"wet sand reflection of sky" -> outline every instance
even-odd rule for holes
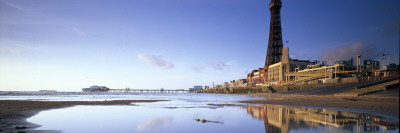
[[[68,108],[44,111],[27,120],[37,124],[43,125],[39,130],[61,130],[65,132],[178,132],[230,132],[234,133],[239,132],[264,132],[271,133],[280,132],[284,133],[291,132],[389,132],[399,132],[398,118],[386,118],[362,114],[339,111],[328,109],[304,108],[295,108],[276,105],[254,106],[247,106],[231,104],[209,104],[201,107],[187,108],[185,107],[188,103],[175,106],[175,108],[166,108],[166,104],[170,106],[176,103],[184,103],[184,101],[170,101],[162,103],[143,103],[138,106],[76,106]],[[198,122],[204,119],[210,122]]]

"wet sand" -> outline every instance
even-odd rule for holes
[[[164,100],[126,100],[104,101],[33,101],[11,100],[0,100],[0,132],[59,132],[57,131],[37,131],[32,129],[39,126],[32,123],[27,122],[26,119],[40,112],[40,111],[58,108],[62,108],[69,107],[77,105],[134,105],[130,103],[141,102],[149,102],[166,101]]]
[[[265,98],[257,100],[241,101],[242,103],[265,104],[272,104],[292,106],[307,107],[330,108],[339,108],[347,110],[360,111],[376,115],[380,115],[392,117],[397,118],[399,117],[399,97],[398,93],[399,89],[396,89],[391,91],[383,92],[379,94],[357,97],[343,97],[328,95],[310,95],[288,94],[259,94],[257,95]]]
[[[360,112],[367,112],[376,115],[382,115],[397,118],[399,117],[399,87],[363,96],[355,96],[335,95],[344,92],[352,91],[354,87],[370,83],[368,82],[362,82],[360,83],[348,83],[331,86],[320,87],[305,89],[290,91],[286,91],[274,93],[265,94],[255,94],[264,98],[257,100],[241,101],[244,103],[269,104],[275,104],[293,106],[313,107],[324,108],[339,108],[352,111],[351,110]],[[375,85],[376,87],[380,85]]]
[[[325,108],[340,108],[348,110],[346,111],[365,112],[370,112],[370,114],[387,116],[397,118],[399,117],[399,89],[392,90],[366,96],[354,97],[344,97],[334,96],[331,94],[308,94],[296,93],[284,94],[280,93],[274,94],[255,94],[258,96],[263,97],[263,99],[255,100],[241,101],[242,103],[263,104],[270,104],[294,106]],[[58,132],[56,131],[38,131],[33,128],[40,126],[27,122],[26,119],[44,110],[69,107],[77,105],[133,105],[130,103],[141,102],[150,102],[165,101],[163,100],[127,100],[105,101],[31,101],[9,100],[0,100],[0,132],[16,132],[20,131],[35,132]]]

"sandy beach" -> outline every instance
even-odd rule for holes
[[[29,132],[59,132],[57,131],[42,131],[34,130],[32,129],[39,126],[32,123],[27,122],[26,119],[40,112],[40,111],[58,108],[62,108],[69,107],[77,105],[133,105],[130,103],[141,102],[150,102],[165,101],[163,100],[126,100],[104,101],[33,101],[11,100],[0,100],[0,132],[16,132],[20,131]]]

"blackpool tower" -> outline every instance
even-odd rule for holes
[[[269,7],[271,13],[270,20],[270,26],[269,35],[268,46],[265,64],[264,68],[267,68],[271,65],[277,63],[281,61],[282,51],[283,44],[282,39],[281,20],[280,14],[280,10],[282,6],[282,4],[281,0],[271,0]]]

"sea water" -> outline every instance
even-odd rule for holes
[[[391,118],[349,111],[341,111],[341,109],[307,108],[296,107],[277,105],[259,105],[238,103],[240,101],[260,98],[255,96],[241,95],[207,94],[191,93],[58,93],[49,94],[38,94],[38,93],[6,95],[1,95],[0,99],[17,100],[73,101],[92,101],[115,100],[170,100],[150,103],[132,103],[131,105],[85,106],[77,106],[43,111],[36,115],[28,119],[28,121],[42,126],[35,130],[55,130],[70,133],[93,132],[118,132],[123,133],[142,132],[147,133],[168,132],[181,133],[228,132],[232,133],[275,132],[345,132],[353,133],[362,132],[375,132],[379,133],[386,132],[399,132],[398,118]]]

